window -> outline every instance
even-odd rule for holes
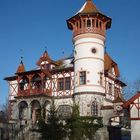
[[[34,75],[31,81],[32,90],[33,89],[41,89],[42,87],[42,80],[40,76],[38,75]]]
[[[71,82],[70,81],[70,77],[66,77],[65,80],[65,90],[70,90]]]
[[[64,90],[64,78],[59,78],[58,81],[58,90]]]
[[[103,73],[100,72],[100,85],[103,86]]]
[[[86,84],[86,71],[81,71],[79,74],[79,79],[80,77],[79,81],[80,80],[79,84],[82,85]]]
[[[91,22],[89,18],[87,21],[87,27],[91,27]]]
[[[28,78],[24,77],[23,78],[19,83],[19,88],[20,90],[24,90],[28,89],[28,85],[29,81]]]
[[[108,93],[111,94],[112,92],[112,85],[113,84],[109,83],[109,88]]]
[[[83,27],[87,26],[86,25],[86,20],[84,18],[83,23]]]
[[[115,97],[119,97],[118,96],[120,93],[120,89],[117,87],[115,87],[114,90],[115,94],[114,92],[115,96]]]
[[[98,114],[98,103],[99,102],[95,101],[92,103],[91,110],[91,115],[93,116],[97,116]]]
[[[94,55],[97,51],[96,48],[92,48],[91,51]]]
[[[95,26],[95,21],[96,20],[92,19],[92,24],[94,28]]]
[[[99,24],[100,22],[100,28],[102,28],[102,22],[100,20]]]
[[[66,118],[70,117],[71,113],[71,107],[68,105],[60,105],[58,108],[58,116],[63,117],[61,118]]]
[[[98,29],[98,20],[96,20],[96,26]]]
[[[59,91],[64,90],[70,90],[71,86],[71,81],[70,77],[67,77],[63,78],[59,78],[58,81],[58,89]]]

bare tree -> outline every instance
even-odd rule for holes
[[[6,100],[5,104],[0,105],[0,117],[3,121],[8,122],[8,103],[9,105],[8,100]]]
[[[123,90],[125,98],[128,99],[132,97],[134,95],[139,91],[140,91],[140,77],[135,80],[131,82],[126,82],[127,86],[126,87],[125,86]]]

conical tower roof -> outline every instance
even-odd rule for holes
[[[20,65],[19,65],[16,73],[20,73],[25,72],[25,68],[22,60],[21,59]]]
[[[100,12],[96,7],[92,0],[86,0],[85,4],[83,6],[77,13],[78,14],[87,14],[91,13],[92,14],[96,13],[100,13]]]
[[[73,16],[67,20],[67,24],[69,29],[72,30],[73,30],[73,26],[77,20],[83,16],[86,17],[84,16],[90,17],[88,16],[93,17],[94,17],[98,18],[104,22],[106,22],[106,29],[110,28],[111,26],[111,20],[112,22],[111,18],[100,12],[96,6],[93,2],[92,0],[86,0],[86,1],[79,11]]]

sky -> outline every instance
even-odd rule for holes
[[[21,56],[23,56],[23,61],[27,71],[36,68],[36,63],[46,49],[52,59],[56,60],[71,54],[73,49],[72,38],[72,33],[67,27],[66,20],[73,16],[82,6],[85,2],[85,0],[0,0],[0,104],[4,104],[8,96],[9,90],[7,82],[3,80],[5,77],[12,76],[15,74],[21,60]],[[100,11],[106,15],[112,18],[112,24],[111,29],[107,30],[106,41],[106,47],[107,51],[111,56],[118,64],[120,70],[121,76],[129,82],[133,81],[140,77],[140,42],[140,10],[139,6],[140,4],[140,0],[94,0],[95,4]]]

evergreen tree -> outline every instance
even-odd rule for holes
[[[67,126],[68,138],[71,140],[82,140],[83,134],[83,129],[82,124],[80,120],[79,110],[79,106],[75,104],[74,105],[72,108],[73,112],[72,110],[72,114],[70,118],[68,119],[67,120]]]
[[[63,140],[66,135],[65,126],[63,125],[63,121],[58,118],[56,109],[54,104],[54,100],[52,100],[52,104],[50,108],[49,115],[47,119],[47,123],[46,124],[44,119],[41,119],[39,122],[39,130],[42,136],[42,140]]]
[[[67,128],[68,136],[69,140],[84,140],[88,138],[90,140],[94,139],[94,136],[97,130],[103,126],[102,122],[102,118],[100,117],[94,117],[90,116],[86,117],[81,117],[79,113],[79,106],[75,104],[74,103],[73,110],[71,117],[68,119],[67,120]]]

